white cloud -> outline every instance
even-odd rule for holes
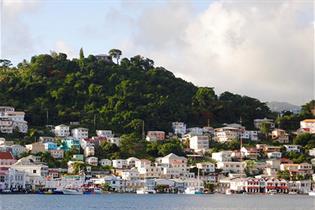
[[[188,80],[192,81],[199,85],[215,87],[220,92],[227,90],[256,97],[265,100],[287,101],[298,104],[302,104],[314,97],[314,68],[313,64],[314,58],[314,32],[312,10],[313,12],[313,3],[309,1],[276,1],[252,3],[247,1],[233,1],[223,2],[211,3],[208,8],[196,17],[192,8],[186,5],[176,6],[172,4],[150,10],[144,12],[142,17],[135,26],[137,32],[129,45],[134,47],[133,51],[138,51],[145,56],[150,57],[157,61],[158,65],[162,65]]]
[[[55,44],[54,49],[53,47],[54,51],[55,51],[59,53],[64,53],[68,55],[66,56],[70,59],[75,58],[77,58],[79,53],[79,49],[77,50],[73,49],[75,48],[71,46],[62,40],[58,40]]]
[[[1,47],[0,51],[1,57],[6,58],[11,58],[18,55],[26,55],[32,52],[34,45],[34,41],[31,32],[28,27],[23,21],[24,15],[32,13],[37,10],[40,3],[40,1],[30,0],[28,1],[24,0],[2,0],[1,5]]]

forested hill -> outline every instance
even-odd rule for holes
[[[145,129],[158,129],[170,131],[172,121],[184,121],[190,126],[206,126],[209,118],[211,125],[223,123],[238,122],[241,116],[245,126],[251,128],[254,118],[268,117],[271,113],[267,105],[256,99],[227,92],[217,96],[212,88],[204,87],[198,87],[175,76],[169,71],[162,67],[155,67],[152,60],[139,56],[120,59],[120,51],[111,50],[111,55],[115,58],[113,62],[91,55],[84,57],[82,50],[78,59],[68,60],[66,54],[60,53],[45,54],[33,56],[29,62],[24,61],[16,67],[10,67],[10,61],[1,60],[0,79],[0,105],[14,106],[18,110],[23,110],[27,113],[26,118],[32,126],[42,126],[47,124],[47,110],[48,112],[48,124],[68,123],[74,121],[80,121],[81,125],[94,129],[112,129],[118,133],[130,132],[141,128],[143,119],[145,123]]]

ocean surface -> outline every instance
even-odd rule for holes
[[[209,210],[282,210],[315,210],[315,197],[295,195],[221,195],[217,194],[211,195],[183,195],[165,194],[147,195],[125,194],[84,195],[36,195],[0,195],[0,209],[3,210],[99,210],[103,209],[114,210]]]

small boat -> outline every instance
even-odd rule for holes
[[[294,191],[292,191],[287,194],[292,195],[296,195],[298,193]]]
[[[69,189],[64,189],[62,190],[63,194],[68,195],[82,195],[83,193],[84,192],[80,189],[73,189],[67,188]]]
[[[232,193],[233,192],[229,189],[226,189],[225,194],[227,195],[231,195]]]
[[[149,190],[151,189],[147,189],[141,188],[142,189],[138,189],[136,192],[136,194],[156,194],[156,191],[153,189]]]
[[[315,196],[315,191],[311,191],[307,194],[310,196]]]
[[[184,194],[203,194],[203,190],[201,188],[187,187],[185,190]]]

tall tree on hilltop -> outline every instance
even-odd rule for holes
[[[109,52],[109,54],[111,57],[116,59],[116,64],[120,63],[119,62],[120,56],[122,55],[122,51],[118,49],[111,49]]]
[[[80,48],[79,56],[80,60],[83,60],[84,59],[84,55],[83,48]]]

